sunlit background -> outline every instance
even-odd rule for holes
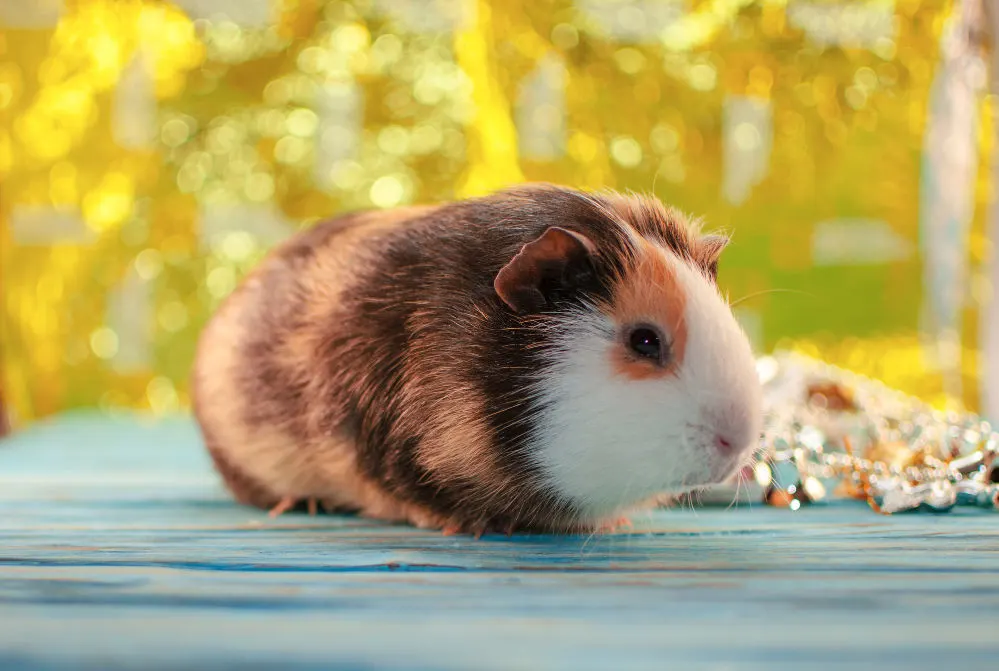
[[[991,290],[988,274],[991,123],[983,19],[977,2],[894,0],[189,0],[175,1],[1,0],[0,5],[0,255],[3,304],[0,391],[15,427],[75,407],[147,409],[162,415],[187,409],[187,378],[198,333],[218,303],[267,249],[296,230],[340,211],[469,197],[526,179],[649,192],[735,234],[723,260],[720,280],[759,351],[793,346],[940,403],[982,408]]]

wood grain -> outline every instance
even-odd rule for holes
[[[275,520],[227,500],[187,418],[154,423],[79,415],[36,426],[0,442],[0,669],[528,669],[929,668],[993,669],[999,652],[999,514],[979,512],[881,517],[858,504],[825,505],[794,512],[760,507],[661,511],[639,520],[629,532],[593,537],[489,536],[477,541],[337,516],[291,515]]]

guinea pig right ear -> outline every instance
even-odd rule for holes
[[[506,305],[519,314],[526,314],[539,311],[547,303],[546,289],[553,281],[563,284],[574,275],[573,271],[588,267],[596,249],[591,241],[584,235],[558,227],[550,227],[538,238],[524,246],[499,272],[494,280],[494,289]]]
[[[718,264],[719,258],[729,243],[730,239],[728,236],[719,234],[709,234],[700,239],[700,245],[704,266],[709,276],[716,281],[718,273]]]

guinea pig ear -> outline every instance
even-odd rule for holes
[[[717,234],[712,234],[701,237],[700,244],[702,262],[706,270],[713,279],[717,279],[718,263],[721,254],[728,245],[730,240],[728,236]]]
[[[554,282],[561,286],[570,283],[589,267],[590,259],[595,253],[595,248],[591,241],[584,235],[558,227],[550,227],[541,236],[525,245],[499,272],[494,279],[494,289],[504,303],[517,313],[524,314],[538,311],[547,303],[546,290]]]

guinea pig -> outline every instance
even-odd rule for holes
[[[325,508],[455,533],[516,530],[569,533],[615,528],[633,508],[725,480],[750,459],[762,426],[761,389],[750,344],[716,285],[718,260],[728,238],[699,233],[699,224],[651,197],[585,192],[549,185],[525,185],[480,198],[438,205],[346,214],[304,230],[273,250],[222,304],[200,336],[191,386],[195,414],[212,460],[237,501],[281,513],[292,507]]]

